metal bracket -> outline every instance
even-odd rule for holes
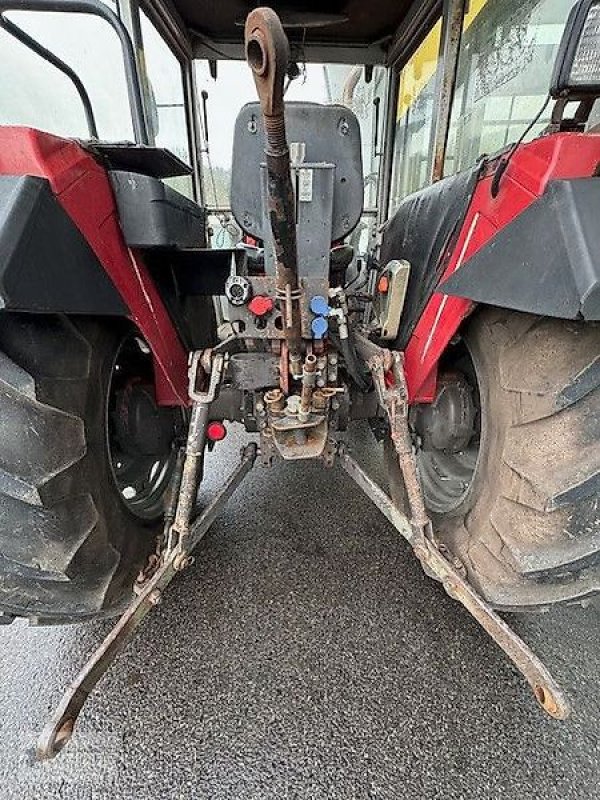
[[[64,694],[56,710],[43,730],[38,742],[36,754],[39,760],[53,758],[71,738],[76,721],[89,695],[120,652],[131,639],[148,612],[161,601],[162,593],[177,573],[191,564],[193,560],[191,554],[225,506],[236,489],[255,463],[258,451],[254,442],[243,449],[240,463],[213,498],[196,519],[192,520],[203,455],[209,405],[216,397],[223,373],[224,359],[220,354],[212,359],[209,387],[206,393],[197,392],[195,387],[201,366],[201,353],[194,353],[190,368],[190,395],[194,401],[184,458],[182,454],[174,473],[166,508],[163,541],[164,549],[151,557],[151,568],[143,572],[135,587],[135,597],[112,630],[92,655]]]
[[[338,449],[341,464],[350,476],[412,547],[427,574],[439,580],[450,597],[460,602],[503,651],[528,681],[539,704],[549,715],[557,719],[565,719],[570,712],[569,701],[547,668],[523,640],[518,636],[473,587],[462,573],[459,566],[453,563],[434,539],[431,521],[427,514],[408,422],[407,394],[401,354],[393,351],[391,369],[385,373],[383,357],[377,354],[369,361],[382,408],[387,412],[391,429],[391,437],[396,450],[406,489],[411,515],[411,520],[397,507],[389,496],[370,478],[341,444]]]
[[[116,657],[131,639],[148,612],[162,600],[162,593],[177,573],[190,564],[190,554],[204,536],[216,518],[222,511],[236,489],[255,463],[257,452],[256,444],[250,444],[243,451],[240,463],[219,491],[192,525],[185,549],[175,548],[162,563],[124,613],[115,626],[92,655],[66,691],[54,713],[44,728],[37,744],[36,755],[39,760],[49,759],[55,756],[71,738],[76,721],[89,695],[114,661]]]

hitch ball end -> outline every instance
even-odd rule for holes
[[[278,15],[269,7],[260,7],[250,12],[245,22],[245,46],[246,60],[253,74],[263,114],[267,116],[283,115],[283,88],[286,71],[289,60],[289,43]]]

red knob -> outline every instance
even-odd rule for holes
[[[221,421],[213,421],[208,424],[206,432],[207,438],[212,442],[216,442],[221,441],[226,437],[227,431],[224,425]]]
[[[257,295],[248,303],[248,308],[252,314],[258,317],[263,317],[272,311],[274,306],[273,298],[263,295]]]

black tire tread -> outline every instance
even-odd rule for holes
[[[434,517],[438,536],[466,566],[470,579],[494,607],[507,610],[546,610],[560,604],[588,605],[600,598],[600,325],[550,319],[498,309],[478,309],[463,333],[483,376],[488,430],[482,463],[479,467],[463,515]],[[397,503],[404,504],[403,490],[393,449],[385,443],[391,491]]]
[[[130,596],[133,580],[149,549],[138,529],[114,497],[107,497],[108,474],[99,472],[99,448],[103,447],[98,396],[102,396],[103,367],[118,334],[97,321],[27,315],[0,314],[0,412],[2,416],[0,458],[0,611],[7,615],[24,616],[35,622],[70,622],[119,613]],[[152,537],[145,530],[143,538],[152,543]]]
[[[442,525],[442,537],[466,566],[472,579],[495,607],[513,610],[545,609],[556,604],[590,603],[600,590],[600,325],[543,318],[497,309],[484,309],[477,314],[466,335],[486,365],[491,386],[489,398],[490,458],[484,469],[480,493],[472,510],[461,520]]]

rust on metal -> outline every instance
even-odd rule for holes
[[[530,685],[536,699],[542,708],[551,716],[557,719],[565,719],[570,712],[570,707],[567,699],[562,690],[543,663],[528,646],[485,601],[468,582],[465,578],[447,559],[432,542],[427,541],[419,557],[423,560],[440,581],[449,596],[461,603],[500,647],[524,676]]]
[[[78,717],[89,695],[125,646],[131,639],[146,615],[161,602],[163,592],[177,573],[191,563],[190,553],[199,543],[243,479],[254,465],[257,457],[257,446],[252,443],[242,450],[241,461],[219,491],[189,528],[189,536],[184,542],[180,539],[173,550],[166,553],[159,568],[148,581],[123,614],[115,626],[95,651],[65,692],[57,708],[45,727],[39,739],[36,751],[37,759],[42,760],[54,757],[70,740]]]
[[[415,536],[421,534],[431,535],[431,524],[426,510],[413,450],[412,438],[407,420],[408,408],[408,395],[404,374],[401,354],[393,351],[390,366],[395,382],[391,387],[387,385],[385,375],[385,360],[378,355],[374,355],[369,362],[381,406],[387,413],[390,425],[390,435],[397,455],[405,486],[411,514],[411,522],[415,529]]]
[[[315,385],[316,375],[316,366],[317,358],[312,354],[308,354],[305,359],[304,364],[301,391],[300,412],[301,416],[307,414],[311,411],[313,391]]]
[[[149,556],[146,566],[140,571],[134,586],[134,592],[139,595],[149,579],[153,576],[160,566],[164,549],[171,547],[171,538],[173,534],[173,526],[183,474],[186,455],[185,447],[178,447],[175,465],[164,500],[164,517],[162,534],[157,537],[155,551]]]
[[[265,136],[265,156],[267,172],[267,193],[268,213],[274,246],[277,282],[277,296],[288,322],[284,327],[290,355],[301,352],[301,339],[300,292],[298,275],[296,229],[296,205],[285,126],[284,107],[284,81],[289,58],[289,44],[278,16],[271,8],[254,9],[247,17],[245,27],[245,49],[247,61],[252,71],[262,111]]]
[[[267,408],[270,413],[279,414],[283,412],[285,404],[285,397],[283,393],[280,389],[271,389],[266,392],[264,396],[264,401]]]
[[[444,7],[442,17],[441,46],[441,53],[436,80],[435,93],[437,100],[437,110],[432,132],[432,149],[433,153],[431,175],[431,181],[435,182],[443,178],[444,172],[453,96],[457,74],[464,17],[468,7],[467,0],[444,0]]]
[[[189,394],[193,401],[192,413],[185,451],[181,450],[167,501],[163,542],[164,548],[158,556],[158,563],[152,562],[153,574],[145,574],[135,588],[134,598],[117,623],[89,659],[64,694],[55,712],[43,730],[37,745],[37,758],[41,760],[54,757],[70,739],[77,719],[89,695],[119,653],[132,637],[147,614],[161,602],[163,592],[175,575],[193,562],[191,553],[206,533],[237,487],[256,461],[258,447],[253,443],[244,448],[240,463],[213,498],[197,518],[193,517],[204,449],[206,422],[210,405],[217,396],[224,369],[224,358],[222,354],[214,355],[210,367],[210,380],[207,392],[198,392],[196,388],[202,369],[202,351],[193,353],[189,376]]]
[[[192,358],[189,375],[189,394],[193,401],[186,445],[186,452],[178,494],[174,521],[172,527],[175,535],[184,537],[188,535],[190,522],[196,500],[197,489],[202,476],[206,434],[210,406],[217,396],[224,369],[224,355],[219,353],[215,355],[210,366],[210,377],[207,392],[200,392],[196,389],[199,374],[203,371],[202,363],[203,357],[202,351],[197,351]]]
[[[568,700],[547,668],[523,640],[518,636],[469,583],[460,562],[455,564],[451,554],[443,552],[434,540],[432,525],[427,513],[408,421],[407,391],[401,353],[392,351],[392,371],[395,382],[390,386],[386,380],[383,359],[376,353],[369,362],[381,407],[387,414],[391,431],[390,435],[396,451],[405,486],[411,516],[410,520],[350,456],[344,448],[340,449],[341,462],[346,471],[410,544],[427,574],[440,581],[448,595],[462,604],[521,672],[530,685],[537,701],[548,714],[557,719],[565,719],[571,711]]]
[[[521,672],[531,687],[537,701],[546,713],[557,719],[565,719],[570,712],[569,702],[560,687],[547,668],[529,647],[486,602],[440,551],[432,540],[425,537],[424,533],[416,534],[416,527],[408,518],[350,455],[344,447],[339,447],[340,463],[349,475],[412,547],[427,573],[441,582],[449,596],[461,603]]]
[[[289,394],[290,374],[291,367],[287,342],[284,341],[281,346],[279,362],[279,383],[281,391],[287,396]]]

